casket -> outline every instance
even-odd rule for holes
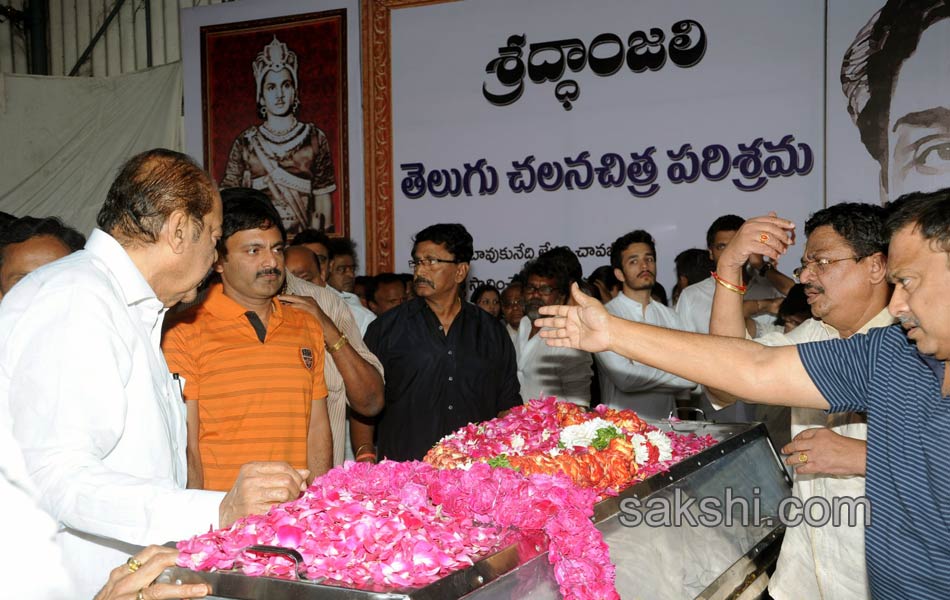
[[[617,570],[616,587],[622,598],[667,599],[736,597],[744,591],[752,598],[767,579],[761,575],[776,559],[784,527],[778,519],[782,501],[790,496],[791,481],[762,424],[732,424],[686,421],[661,426],[714,437],[719,443],[673,466],[669,471],[648,478],[596,504],[594,518],[607,543]],[[536,599],[561,598],[548,557],[543,539],[524,539],[424,587],[408,589],[352,589],[320,582],[248,576],[231,572],[200,573],[177,567],[165,571],[161,580],[186,582],[207,581],[213,588],[212,598],[251,600],[355,600]]]

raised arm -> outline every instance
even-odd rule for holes
[[[574,284],[572,294],[578,306],[550,306],[541,308],[541,313],[550,316],[537,320],[536,325],[545,328],[540,334],[552,346],[571,347],[593,352],[611,351],[631,359],[756,402],[826,409],[828,404],[807,374],[794,347],[768,348],[750,341],[682,332],[624,320],[610,315],[599,302],[581,293]]]
[[[784,254],[791,240],[789,235],[793,230],[793,225],[790,221],[776,217],[774,212],[769,215],[750,219],[745,222],[723,252],[717,264],[717,275],[722,283],[717,283],[713,301],[709,330],[710,334],[739,338],[745,337],[746,331],[745,318],[753,316],[756,311],[750,309],[748,303],[744,303],[742,293],[732,288],[742,285],[742,272],[746,262],[756,258],[761,262],[761,256],[768,256],[774,261]]]

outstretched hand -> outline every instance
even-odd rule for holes
[[[609,323],[612,318],[600,302],[580,291],[576,283],[571,286],[572,297],[577,306],[544,306],[539,309],[540,314],[549,316],[535,321],[535,325],[542,328],[540,335],[550,346],[574,348],[590,352],[601,352],[609,349],[610,341],[610,330]]]

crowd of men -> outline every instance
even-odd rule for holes
[[[765,420],[796,473],[794,493],[801,497],[870,496],[876,527],[796,527],[788,530],[770,590],[775,598],[917,593],[921,598],[947,588],[947,455],[927,431],[946,419],[948,346],[946,296],[950,289],[950,191],[913,195],[887,208],[846,202],[818,211],[804,224],[805,249],[793,280],[776,266],[792,240],[793,224],[773,214],[746,219],[726,214],[709,225],[704,248],[679,253],[672,307],[658,291],[655,240],[638,228],[612,241],[610,263],[584,276],[579,260],[568,247],[557,247],[526,263],[503,289],[483,286],[466,295],[474,241],[462,224],[431,224],[414,235],[409,274],[386,273],[360,277],[353,241],[306,229],[289,240],[280,216],[264,193],[243,187],[220,190],[187,155],[154,149],[123,164],[88,239],[54,218],[4,217],[0,232],[0,442],[3,453],[3,494],[35,517],[20,524],[51,535],[28,536],[51,556],[63,557],[70,577],[46,582],[63,597],[91,597],[139,545],[183,538],[294,498],[316,478],[343,461],[419,460],[441,437],[464,425],[493,418],[533,398],[552,396],[588,407],[601,403],[657,420],[702,400],[710,410]],[[176,589],[142,583],[153,597],[175,597]],[[129,561],[175,560],[165,552],[152,550]],[[798,346],[798,351],[759,352],[767,346]],[[112,575],[125,577],[137,571],[128,563]],[[768,408],[755,414],[744,399]]]

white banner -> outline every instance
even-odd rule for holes
[[[392,62],[396,271],[406,270],[414,232],[435,222],[462,222],[474,236],[476,252],[471,283],[506,281],[547,246],[568,245],[580,255],[586,273],[609,262],[609,247],[615,238],[633,229],[647,229],[657,240],[660,280],[670,290],[674,281],[673,257],[684,248],[705,247],[705,231],[716,217],[731,212],[748,218],[773,210],[800,223],[823,204],[823,1],[798,2],[725,0],[713,3],[690,0],[632,3],[620,0],[584,4],[565,0],[479,0],[416,7],[392,12]],[[800,247],[785,260],[787,273],[799,259]]]

